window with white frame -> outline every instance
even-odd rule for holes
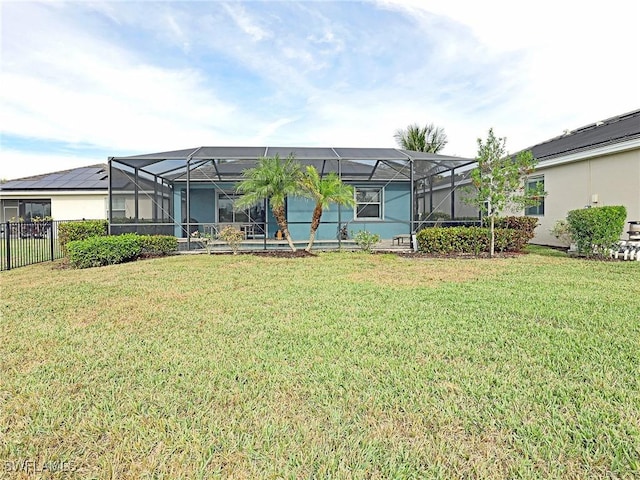
[[[355,187],[355,198],[356,202],[355,211],[355,220],[381,220],[383,217],[383,188],[379,187],[366,187],[368,188]]]
[[[112,219],[121,219],[126,218],[126,201],[124,197],[118,196],[112,196],[111,200],[112,208]]]
[[[537,202],[535,205],[527,206],[525,209],[525,215],[543,216],[544,214],[545,201],[544,196],[536,197]],[[544,176],[539,176],[537,177],[528,178],[526,182],[526,191],[544,191]]]

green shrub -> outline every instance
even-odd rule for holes
[[[530,235],[530,239],[533,238],[535,229],[538,224],[538,218],[527,216],[510,216],[506,217],[501,217],[495,220],[495,228],[511,229],[520,230],[526,232]]]
[[[380,235],[371,233],[365,230],[361,230],[356,233],[351,232],[354,240],[359,247],[365,252],[370,253],[373,246],[380,241]]]
[[[435,227],[433,228],[426,228],[418,232],[416,238],[419,251],[423,253],[438,254],[465,253],[477,255],[482,252],[488,252],[490,248],[490,229],[479,227]],[[529,233],[523,230],[496,228],[495,233],[495,250],[501,252],[520,252],[530,239]]]
[[[58,240],[63,252],[67,252],[67,244],[72,241],[83,240],[95,236],[106,236],[108,233],[108,224],[107,220],[85,220],[87,221],[69,222],[64,222],[58,225]]]
[[[162,255],[168,255],[177,250],[178,248],[178,241],[175,236],[161,235],[141,235],[139,237],[141,248],[141,255],[151,255],[155,256]]]
[[[627,212],[625,206],[603,206],[569,211],[567,218],[571,235],[576,244],[578,252],[588,256],[597,255],[601,256],[606,254],[607,250],[618,242],[623,231],[626,219]]]
[[[140,255],[142,250],[140,237],[135,234],[126,234],[117,236],[95,236],[82,240],[77,240],[66,243],[68,258],[71,265],[76,268],[87,268],[121,263],[135,259]]]

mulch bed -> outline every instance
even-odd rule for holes
[[[298,250],[294,252],[290,250],[268,250],[266,251],[262,251],[246,252],[246,254],[263,257],[289,258],[295,258],[314,257],[317,255],[315,253],[304,251],[306,250]]]

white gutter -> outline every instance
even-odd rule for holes
[[[640,138],[624,142],[608,145],[601,147],[566,155],[563,155],[552,159],[540,161],[536,167],[536,169],[540,169],[583,160],[626,151],[636,149],[640,149]]]

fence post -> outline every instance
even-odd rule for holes
[[[10,222],[6,222],[5,236],[6,244],[5,253],[6,251],[6,260],[7,270],[11,270],[11,248],[10,250],[11,242],[11,237]]]
[[[54,254],[54,224],[52,220],[49,224],[49,226],[48,230],[50,241],[50,249],[51,261],[55,261]]]

